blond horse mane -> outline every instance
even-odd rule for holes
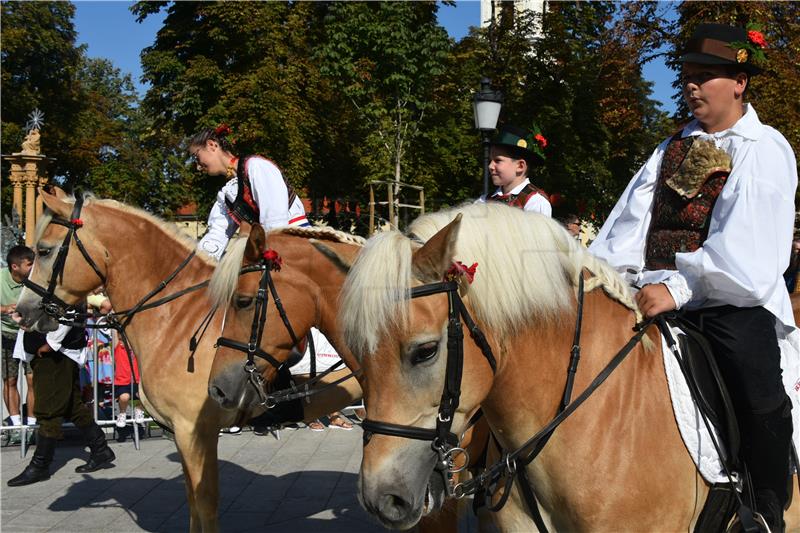
[[[558,323],[572,307],[579,277],[584,267],[594,276],[586,282],[585,292],[601,287],[610,297],[639,314],[629,290],[620,276],[604,262],[591,255],[556,222],[547,217],[498,204],[470,204],[419,217],[411,226],[410,232],[425,242],[461,213],[463,217],[455,246],[455,259],[468,265],[478,262],[474,283],[465,287],[466,297],[478,320],[489,328],[498,339],[513,336],[532,324]],[[350,271],[342,293],[341,321],[348,346],[359,358],[375,351],[381,336],[393,327],[403,328],[407,324],[409,308],[407,292],[412,283],[411,264],[412,249],[420,246],[398,232],[388,232],[369,240]]]
[[[247,236],[240,236],[233,239],[224,256],[217,266],[212,276],[209,287],[209,294],[213,305],[226,307],[238,284],[239,273],[242,267],[247,240]],[[267,233],[267,243],[271,235],[289,235],[304,238],[309,240],[316,239],[362,246],[366,242],[364,238],[326,227],[284,227],[274,229]]]
[[[84,207],[95,205],[105,207],[124,212],[145,220],[153,224],[186,248],[187,253],[196,249],[197,242],[183,231],[175,224],[162,219],[143,210],[111,199],[99,199],[90,192],[83,193]],[[54,214],[47,208],[43,213],[36,225],[35,241],[38,242],[46,228],[52,220]],[[216,260],[202,251],[198,250],[197,256],[210,265],[216,265]],[[76,198],[72,197],[63,198],[63,202],[74,204]]]

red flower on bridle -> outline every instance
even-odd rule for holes
[[[465,276],[468,283],[472,283],[477,269],[478,263],[474,263],[468,267],[459,261],[455,261],[445,274],[444,279],[446,281],[457,281],[461,276]]]
[[[282,264],[282,259],[279,255],[278,252],[272,249],[267,249],[262,256],[266,263],[268,268],[273,271],[280,271]]]
[[[78,228],[83,226],[83,223],[81,219],[79,218],[75,218],[70,220],[70,224]]]

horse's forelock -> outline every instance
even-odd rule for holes
[[[407,324],[409,304],[407,294],[412,279],[411,272],[411,241],[398,232],[392,231],[380,234],[368,240],[364,249],[360,252],[347,277],[341,295],[340,321],[347,346],[360,359],[376,350],[381,336],[393,326],[403,327]]]
[[[236,289],[247,243],[247,236],[241,236],[233,239],[229,245],[225,255],[217,265],[211,278],[209,286],[209,293],[212,304],[224,308],[228,305],[232,296]]]

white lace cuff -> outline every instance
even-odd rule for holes
[[[667,288],[676,304],[676,309],[680,309],[690,301],[692,297],[692,292],[688,285],[686,278],[678,272],[674,272],[676,273],[662,281]]]

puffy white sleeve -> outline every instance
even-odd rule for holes
[[[794,198],[797,185],[796,161],[791,148],[779,133],[769,128],[762,139],[743,143],[733,155],[732,170],[712,212],[708,237],[700,248],[694,252],[676,254],[676,265],[692,292],[692,303],[712,305],[728,304],[741,307],[760,306],[771,300],[777,290],[785,291],[785,285],[778,282],[789,263],[794,222]]]
[[[237,230],[238,225],[234,219],[229,215],[225,201],[226,197],[231,201],[235,200],[238,187],[236,177],[227,183],[218,193],[217,198],[212,207],[208,217],[207,228],[207,232],[200,240],[198,244],[198,248],[213,257],[219,260],[225,250],[229,240]]]
[[[281,173],[277,166],[265,159],[258,157],[248,159],[248,173],[254,199],[259,208],[261,226],[266,230],[276,227],[287,226],[291,217],[288,202],[288,190]]]
[[[650,223],[652,206],[660,163],[669,140],[658,146],[646,163],[631,180],[608,217],[597,236],[589,248],[590,252],[603,259],[620,272],[625,274],[629,281],[636,278],[643,267],[647,233]]]

